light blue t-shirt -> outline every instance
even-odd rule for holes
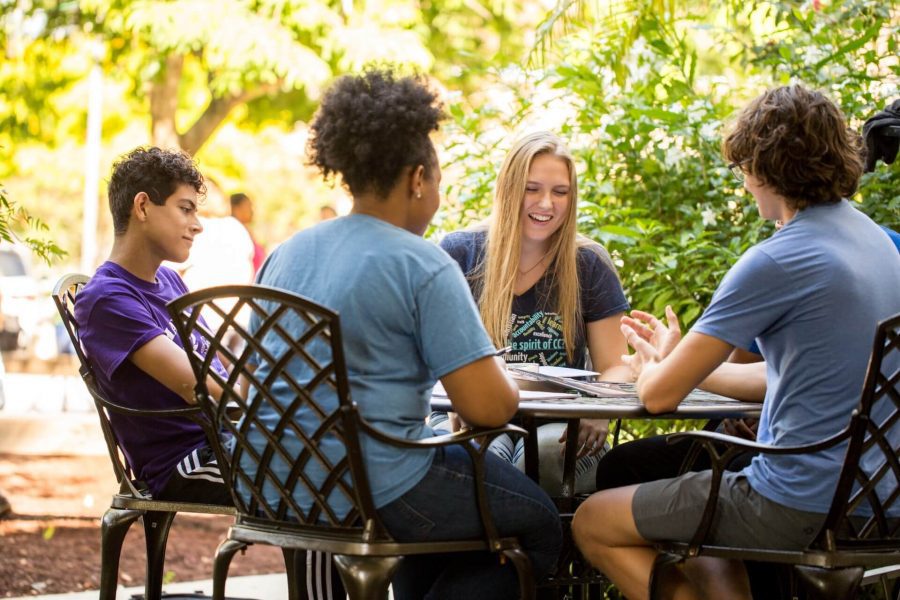
[[[746,252],[725,277],[710,305],[692,329],[747,350],[756,337],[767,366],[767,389],[758,431],[759,442],[778,446],[801,445],[824,440],[844,427],[858,404],[877,322],[900,312],[900,257],[879,227],[845,200],[837,204],[811,207],[799,212],[784,228]],[[752,488],[769,499],[797,510],[827,513],[847,446],[842,444],[814,455],[796,456],[757,455],[745,471]]]
[[[356,214],[331,220],[297,234],[274,251],[261,270],[258,283],[298,293],[339,313],[352,399],[357,403],[364,418],[383,432],[400,438],[421,439],[435,435],[426,424],[431,390],[438,378],[494,352],[466,283],[456,263],[437,246],[413,234],[374,217]],[[363,435],[362,448],[376,507],[384,506],[414,487],[430,468],[434,451],[409,450],[386,445]],[[338,442],[326,436],[318,446],[333,462],[342,455]],[[309,433],[320,420],[308,409],[297,412],[295,419]],[[324,384],[316,391],[316,399],[329,409],[337,405],[336,395]],[[342,492],[334,492],[328,503],[340,517],[350,508]],[[305,511],[312,504],[301,484],[295,492],[295,500]],[[330,359],[325,343],[311,346],[311,352],[319,361]],[[270,334],[262,344],[277,352],[284,346],[279,337]],[[288,367],[298,380],[303,382],[305,364],[297,360]],[[318,483],[324,475],[317,464],[308,466],[305,474]],[[288,389],[272,388],[275,396],[289,402],[296,396]],[[271,430],[277,422],[277,414],[260,414]],[[283,462],[275,469],[283,482],[288,472],[288,465]],[[255,373],[263,379],[270,368],[264,364]],[[261,449],[264,439],[257,433],[253,444]],[[260,324],[251,321],[251,331]]]

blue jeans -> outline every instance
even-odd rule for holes
[[[423,479],[412,489],[398,499],[379,509],[379,514],[387,530],[399,541],[421,541],[473,539],[484,535],[475,495],[473,468],[466,450],[458,445],[437,449],[432,466]],[[558,512],[550,498],[531,480],[511,465],[488,452],[485,458],[485,483],[490,510],[501,537],[516,537],[531,561],[535,577],[543,577],[555,568],[562,542],[561,527]],[[487,552],[411,556],[405,557],[393,580],[394,596],[396,600],[465,598],[494,600],[519,597],[517,575],[511,563],[501,565],[497,555]]]

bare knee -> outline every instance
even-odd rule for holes
[[[592,533],[593,524],[597,522],[597,503],[592,501],[596,494],[590,497],[577,508],[572,520],[572,533],[576,546],[582,548],[586,538]]]
[[[632,501],[637,485],[601,491],[591,496],[579,507],[574,516],[572,525],[574,541],[582,549],[587,544],[610,546],[639,546],[648,544],[637,531],[632,512]]]

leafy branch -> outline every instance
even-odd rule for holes
[[[55,260],[64,257],[67,253],[52,241],[30,236],[27,232],[48,232],[48,227],[41,220],[29,214],[24,207],[19,206],[12,200],[8,198],[6,190],[0,186],[0,240],[12,243],[21,242],[49,265]]]

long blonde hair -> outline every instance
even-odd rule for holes
[[[569,362],[573,359],[575,341],[581,325],[580,286],[578,277],[577,260],[578,247],[590,241],[577,235],[576,213],[577,205],[577,180],[574,160],[560,138],[548,131],[539,131],[521,137],[514,142],[502,165],[497,178],[492,214],[488,224],[483,258],[475,270],[475,277],[480,280],[479,310],[485,327],[494,345],[501,347],[507,344],[515,283],[520,263],[522,229],[521,216],[528,176],[533,160],[538,156],[547,154],[563,159],[569,172],[570,186],[568,210],[563,223],[550,240],[548,273],[551,278],[549,282],[556,311],[562,318],[564,343]]]

